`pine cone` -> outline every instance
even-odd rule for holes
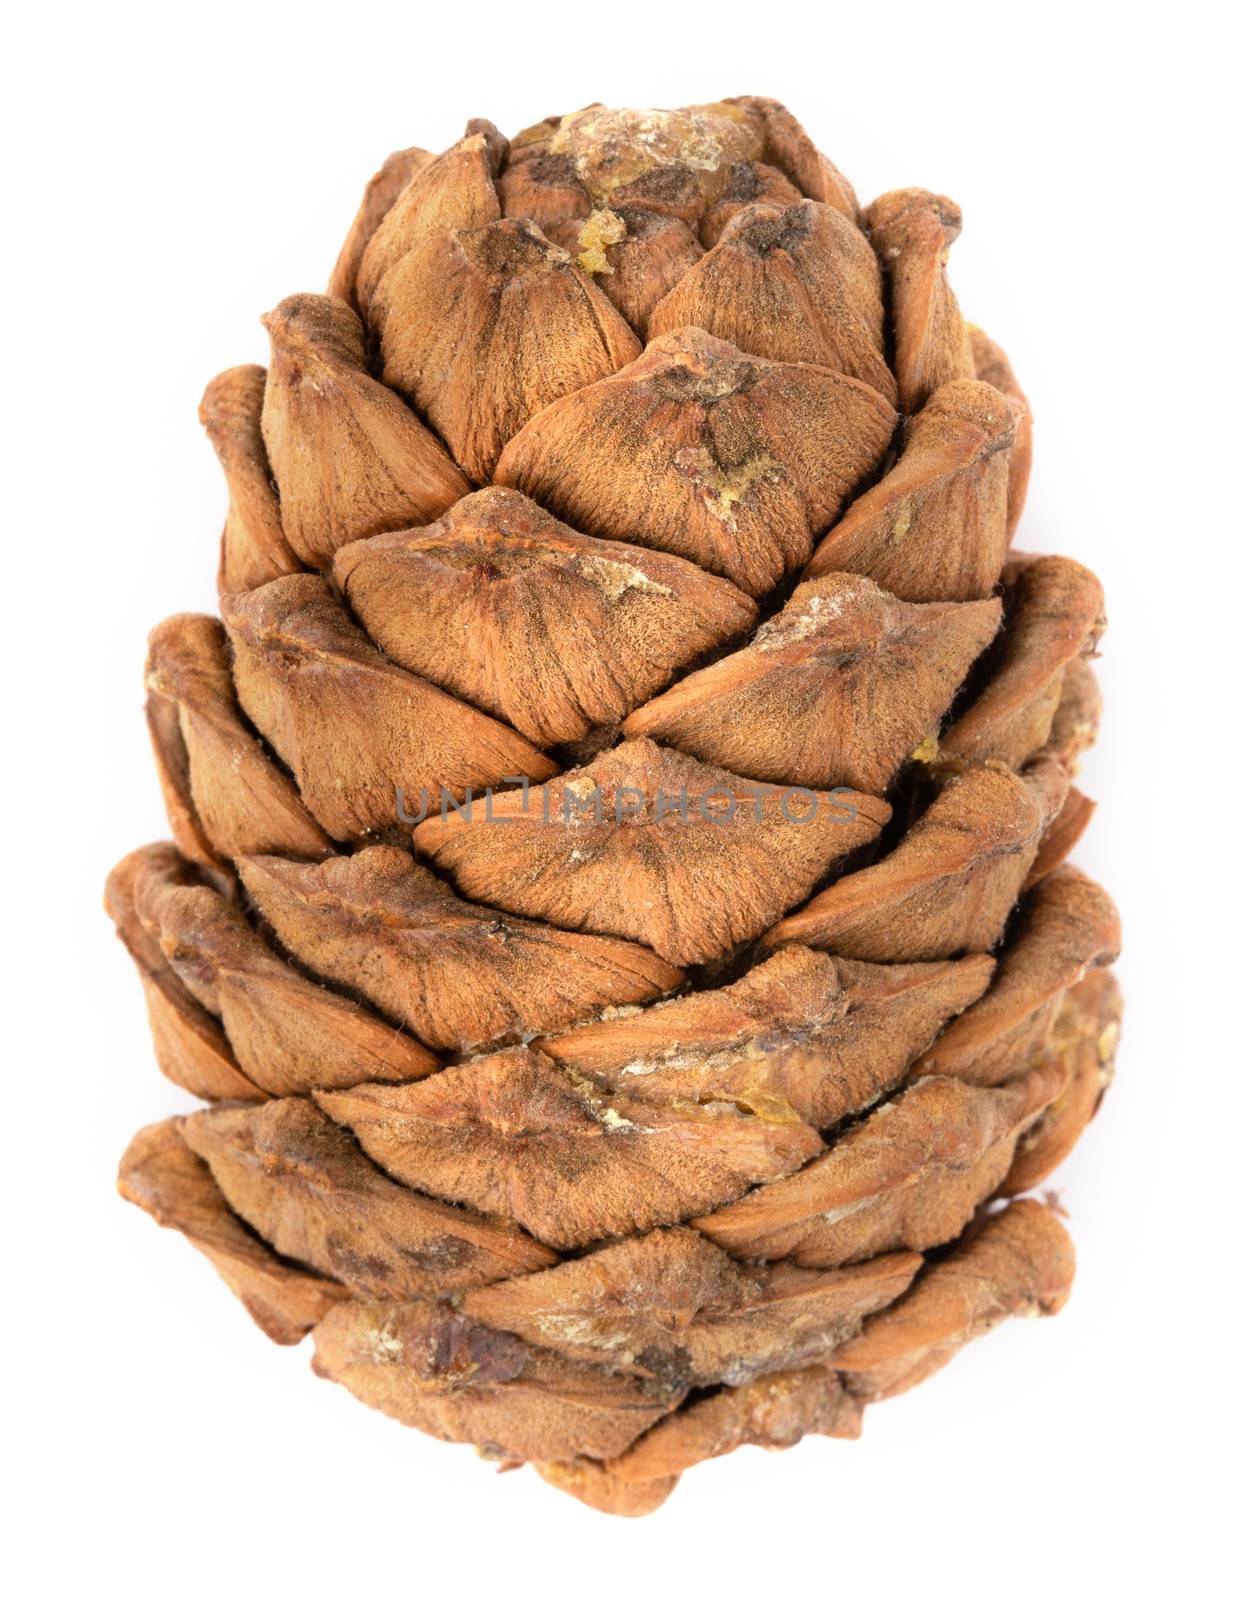
[[[1072,1281],[1072,1245],[1052,1208],[1014,1196],[1046,1178],[1098,1106],[1118,1035],[1114,907],[1066,858],[1094,809],[1069,780],[1097,720],[1090,658],[1104,623],[1098,581],[1070,559],[1010,554],[1030,467],[1030,413],[1003,352],[962,319],[945,270],[960,211],[922,189],[887,194],[866,209],[783,106],[750,97],[677,112],[582,111],[506,139],[479,121],[444,155],[399,151],[370,183],[325,295],[293,295],[266,317],[272,362],[222,373],[201,408],[230,490],[220,563],[221,617],[175,616],[150,636],[148,718],[174,842],[137,851],[110,878],[106,904],[142,976],[160,1068],[209,1107],[141,1131],[122,1160],[121,1192],[201,1249],[273,1340],[315,1339],[315,1369],[397,1419],[539,1474],[597,1509],[635,1516],[660,1504],[684,1468],[747,1443],[784,1448],[808,1432],[854,1437],[865,1405],[911,1387],[1004,1316],[1057,1311]]]

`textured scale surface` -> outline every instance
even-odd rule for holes
[[[228,370],[208,384],[200,414],[229,486],[219,568],[220,617],[174,615],[150,635],[147,716],[173,842],[138,849],[111,873],[105,904],[141,976],[159,1068],[205,1106],[139,1132],[122,1159],[120,1192],[204,1252],[264,1332],[282,1344],[314,1335],[315,1369],[391,1417],[538,1475],[597,1510],[634,1517],[660,1506],[685,1469],[748,1444],[783,1449],[808,1434],[855,1438],[867,1406],[910,1388],[1004,1318],[1057,1312],[1073,1280],[1072,1244],[1053,1207],[1029,1197],[1078,1139],[1110,1079],[1119,1029],[1118,918],[1106,893],[1065,861],[1094,810],[1070,779],[1098,724],[1091,658],[1105,622],[1100,585],[1073,560],[1012,550],[1032,461],[1032,417],[1004,351],[963,319],[947,274],[960,209],[925,189],[888,193],[865,207],[784,106],[746,97],[672,112],[589,108],[506,137],[479,120],[446,152],[397,151],[370,181],[323,295],[295,294],[266,316],[271,363]]]

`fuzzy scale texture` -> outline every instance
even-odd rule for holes
[[[147,714],[173,841],[135,851],[109,877],[106,906],[141,975],[160,1069],[206,1106],[139,1132],[122,1159],[120,1192],[201,1250],[271,1339],[315,1338],[314,1370],[397,1420],[519,1466],[594,1508],[631,1517],[656,1509],[688,1467],[748,1444],[784,1449],[809,1433],[854,1438],[866,1406],[912,1387],[1004,1318],[1057,1312],[1073,1280],[1072,1247],[1054,1206],[1028,1197],[1077,1141],[1109,1082],[1119,1030],[1118,917],[1106,893],[1065,860],[1094,810],[1071,781],[1099,714],[1090,659],[1105,622],[1098,580],[1072,560],[1013,551],[1032,456],[1030,410],[1001,348],[963,320],[946,272],[960,210],[924,189],[889,193],[865,207],[784,106],[750,96],[676,111],[581,110],[507,138],[479,120],[446,152],[397,151],[370,182],[324,295],[294,294],[265,317],[272,359],[213,379],[200,413],[229,485],[219,571],[220,617],[175,615],[150,635]]]

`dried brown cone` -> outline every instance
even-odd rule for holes
[[[1107,895],[1065,860],[1094,809],[1069,779],[1099,720],[1091,659],[1104,623],[1101,588],[1074,560],[1012,552],[1033,450],[1029,407],[1002,349],[963,320],[946,272],[960,210],[924,189],[887,194],[866,209],[783,106],[750,96],[675,112],[580,111],[506,138],[479,120],[444,154],[400,150],[371,179],[323,295],[294,294],[267,316],[271,365],[230,369],[207,386],[201,415],[228,480],[220,617],[175,615],[151,634],[147,714],[174,842],[136,850],[110,875],[106,903],[143,982],[160,1069],[205,1105],[140,1132],[122,1160],[121,1192],[202,1250],[272,1339],[315,1338],[315,1369],[392,1417],[539,1475],[596,1510],[639,1516],[661,1504],[686,1468],[749,1443],[782,1449],[809,1432],[854,1438],[866,1407],[919,1381],[1003,1317],[1058,1311],[1072,1281],[1072,1247],[1055,1211],[1017,1195],[1045,1180],[1098,1108],[1119,1037],[1118,921]]]

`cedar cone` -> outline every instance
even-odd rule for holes
[[[142,976],[160,1068],[209,1106],[138,1133],[121,1163],[121,1192],[203,1250],[269,1337],[292,1344],[314,1331],[316,1370],[395,1418],[539,1475],[598,1509],[635,1516],[660,1504],[684,1468],[747,1443],[783,1448],[809,1432],[854,1437],[864,1406],[914,1385],[1006,1315],[1057,1311],[1072,1280],[1072,1246],[1052,1207],[1013,1196],[1043,1181],[1097,1109],[1118,1031],[1117,918],[1105,892],[1064,861],[1094,809],[1069,778],[1097,723],[1091,657],[1104,622],[1099,582],[1071,559],[1011,553],[1031,459],[1030,411],[1001,349],[963,321],[945,271],[959,208],[923,189],[889,193],[866,208],[782,105],[745,98],[675,112],[583,111],[506,138],[479,120],[443,155],[400,151],[372,178],[324,295],[295,294],[269,314],[270,368],[235,367],[208,385],[201,414],[229,486],[219,577],[221,617],[176,615],[150,636],[148,718],[173,839],[129,855],[110,876],[106,904]]]

